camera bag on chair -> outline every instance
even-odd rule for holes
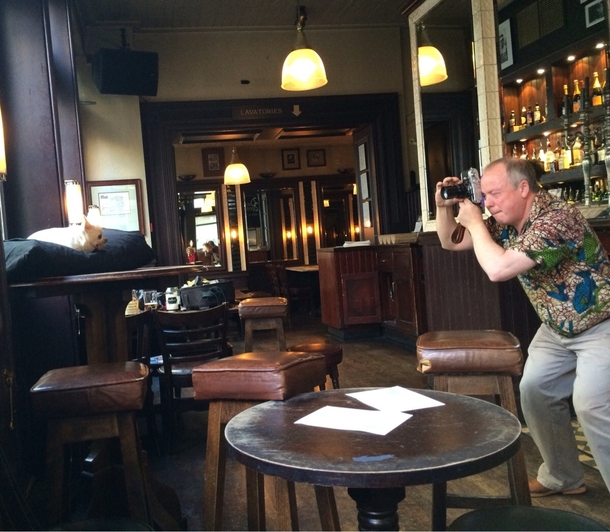
[[[231,280],[218,280],[220,281],[200,285],[196,285],[180,288],[181,306],[188,309],[203,309],[215,307],[225,302],[229,304],[235,300],[233,284]]]

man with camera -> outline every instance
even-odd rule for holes
[[[572,495],[586,492],[584,477],[572,428],[568,399],[571,394],[576,414],[606,485],[610,490],[610,311],[610,262],[596,235],[577,208],[553,197],[538,185],[534,169],[528,161],[517,158],[501,158],[486,166],[479,184],[467,179],[461,193],[454,187],[464,184],[456,177],[446,177],[436,188],[437,232],[443,248],[456,251],[473,249],[478,262],[490,279],[495,282],[518,278],[542,322],[528,349],[528,356],[520,386],[522,407],[526,423],[544,461],[535,479],[530,479],[530,490],[533,498],[556,494]],[[485,219],[473,189],[478,187],[491,217]],[[466,228],[462,238],[457,237],[460,225]],[[460,203],[456,222],[454,211],[455,203]]]

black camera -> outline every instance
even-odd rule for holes
[[[462,199],[468,198],[473,203],[478,204],[482,204],[482,197],[479,173],[475,168],[471,168],[461,173],[461,184],[446,186],[442,187],[440,193],[442,198],[446,200],[455,198]]]

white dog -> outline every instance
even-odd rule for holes
[[[51,228],[38,231],[29,236],[28,239],[43,241],[54,243],[69,247],[76,250],[90,252],[96,249],[100,250],[107,241],[107,238],[103,237],[103,231],[102,227],[90,223],[84,215],[82,223],[60,228]]]

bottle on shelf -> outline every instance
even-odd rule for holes
[[[579,80],[575,79],[574,82],[574,86],[572,98],[572,112],[579,112],[580,110],[581,97]]]
[[[550,138],[548,136],[547,139],[546,150],[544,156],[544,166],[545,172],[556,172],[555,161],[555,156],[551,146]]]
[[[544,164],[545,160],[545,151],[541,140],[539,143],[538,160]]]
[[[525,106],[522,106],[520,120],[521,128],[522,130],[525,126],[526,128],[526,117],[527,113],[526,108]]]
[[[523,143],[522,146],[521,150],[521,154],[520,158],[525,160],[529,159],[527,150],[526,143]]]
[[[593,72],[594,79],[591,97],[591,106],[597,106],[602,105],[603,101],[603,96],[602,89],[597,72]]]
[[[564,160],[562,154],[559,139],[557,136],[556,141],[554,153],[555,157],[555,169],[556,171],[563,170],[564,168]]]
[[[566,116],[570,113],[572,108],[572,104],[570,96],[568,92],[568,85],[564,83],[563,87],[564,91],[564,100],[562,103],[562,112],[561,110],[560,116]]]
[[[517,156],[517,148],[516,144],[517,143],[513,144],[512,149],[511,156],[514,158],[518,157]]]
[[[572,147],[572,160],[574,165],[578,165],[582,164],[582,146],[579,138],[577,136]]]
[[[533,114],[531,106],[528,106],[528,108],[526,116],[526,120],[527,126],[532,126],[534,123]]]
[[[511,132],[515,131],[516,119],[515,112],[516,111],[512,110],[510,115],[509,122],[509,132]]]
[[[540,107],[538,103],[535,104],[533,120],[534,118],[534,124],[538,124],[542,122],[542,119]]]
[[[564,161],[563,165],[565,170],[569,169],[572,165],[572,153],[570,148],[568,145],[567,141],[567,137],[563,137],[562,146],[562,153]]]

